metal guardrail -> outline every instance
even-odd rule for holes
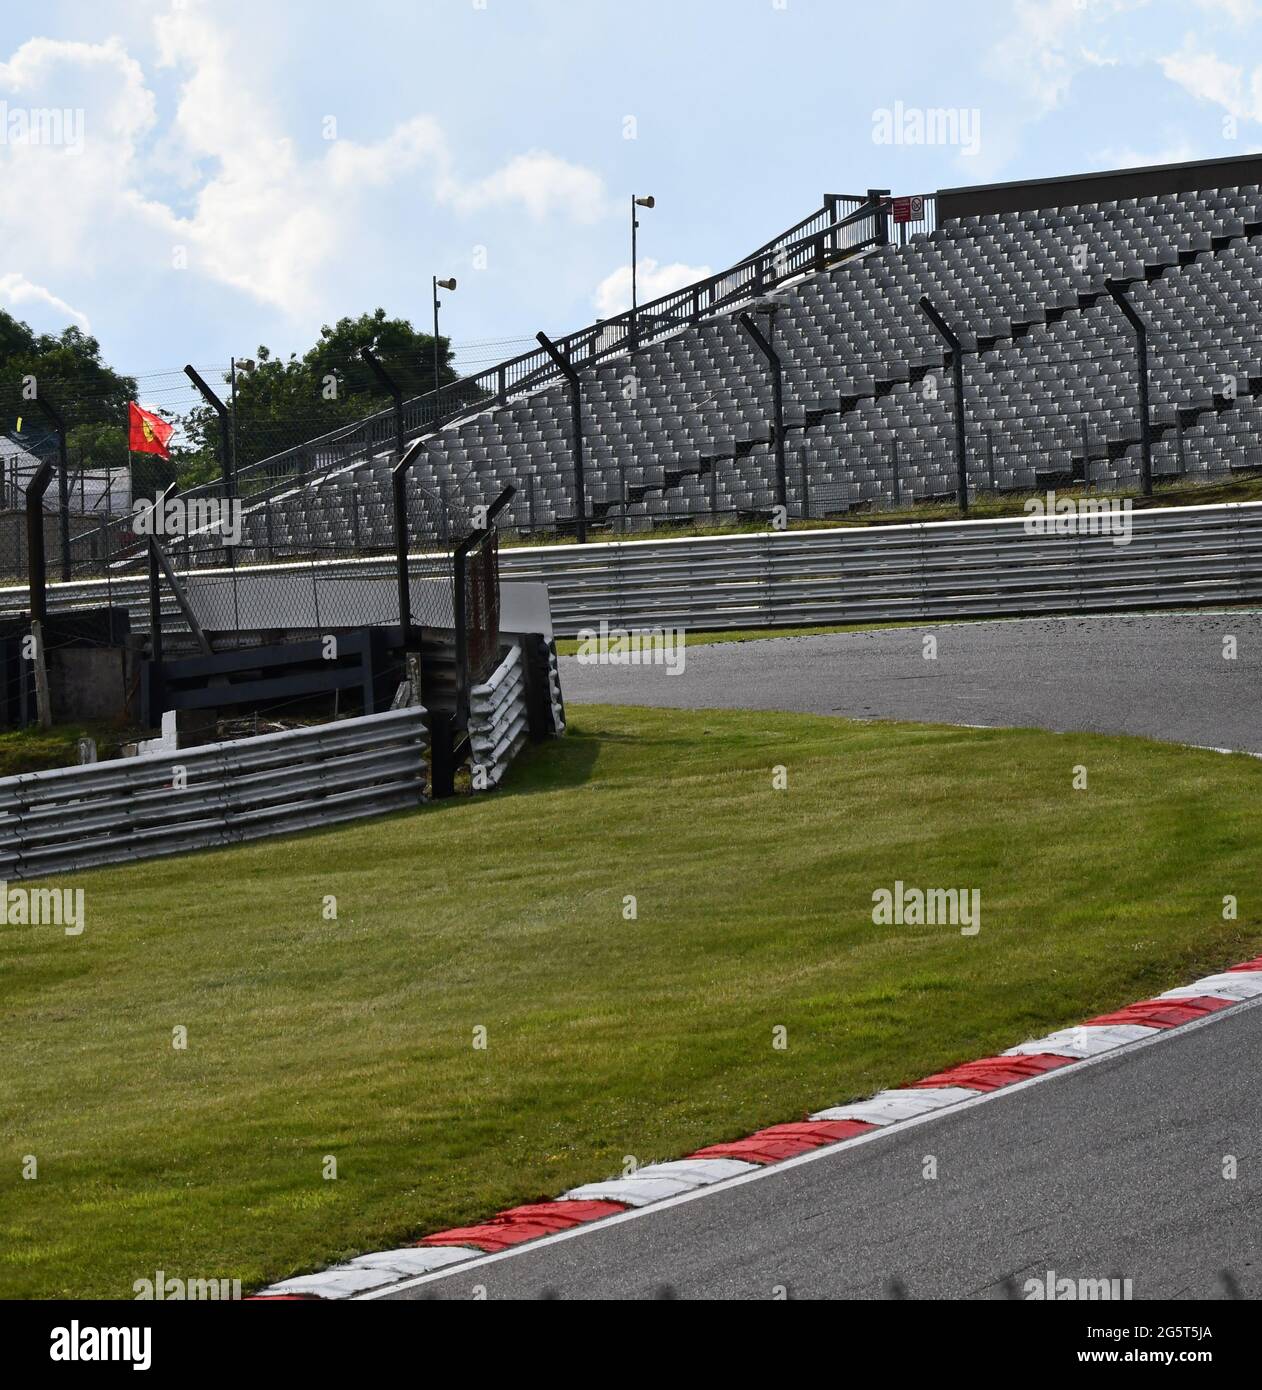
[[[529,729],[523,654],[520,646],[515,644],[487,680],[470,690],[469,734],[475,772],[474,790],[482,790],[497,786],[511,763],[528,739]],[[482,770],[486,786],[478,786],[477,768]]]
[[[502,550],[503,578],[547,582],[555,632],[570,636],[603,620],[627,629],[672,626],[712,629],[1102,610],[1234,602],[1262,598],[1262,503],[1247,503],[1135,511],[1131,543],[1117,546],[1109,535],[1029,535],[1023,518],[915,523],[854,528]]]
[[[1116,547],[1109,536],[1029,536],[1023,518],[895,524],[816,530],[500,549],[502,580],[547,582],[555,633],[569,636],[604,619],[624,627],[683,626],[712,629],[1103,610],[1176,605],[1191,606],[1262,599],[1262,503],[1232,503],[1134,511],[1132,543]],[[129,606],[135,631],[144,631],[147,585],[141,580],[49,585],[49,611],[111,601]],[[390,564],[379,558],[336,562],[329,570],[356,576],[386,575]],[[24,611],[29,600],[24,586],[0,591],[0,612]]]
[[[26,774],[0,780],[0,880],[8,881],[243,842],[417,806],[423,800],[428,739],[425,710],[416,706],[312,728],[83,766]]]
[[[559,664],[554,641],[550,640],[547,642],[548,688],[554,731],[559,735],[564,734],[566,730],[566,721],[564,701],[560,678]]]

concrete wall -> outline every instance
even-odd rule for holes
[[[55,722],[70,722],[78,720],[139,722],[139,652],[133,647],[83,647],[53,648],[48,654],[49,684]]]

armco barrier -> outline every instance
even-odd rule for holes
[[[427,716],[419,706],[309,728],[169,752],[0,779],[0,880],[14,880],[240,842],[412,807],[422,802],[426,774]]]
[[[523,655],[520,646],[514,644],[487,681],[472,688],[470,695],[469,733],[475,771],[474,788],[479,790],[498,785],[513,759],[527,741],[529,728]],[[475,770],[481,767],[487,786],[479,787]]]
[[[502,579],[544,582],[548,585],[555,632],[566,636],[603,619],[625,628],[664,625],[722,628],[1084,611],[1234,602],[1262,598],[1262,502],[1135,510],[1131,544],[1118,547],[1108,535],[1027,535],[1024,516],[989,520],[951,521],[572,545],[503,547],[499,553]],[[143,578],[49,586],[50,610],[111,601],[130,607],[135,632],[147,626],[147,585]],[[365,575],[387,573],[387,563],[378,559],[337,562],[338,572]],[[25,587],[0,591],[0,612],[26,608]]]
[[[566,722],[564,702],[558,660],[554,642],[549,642],[547,654],[548,658],[548,688],[554,729],[556,733],[563,734],[566,729]]]
[[[712,629],[1117,609],[1234,602],[1262,597],[1262,503],[1134,511],[1130,544],[1116,546],[1109,534],[1030,535],[1023,518],[918,523],[821,530],[501,550],[501,570],[505,579],[547,581],[555,631],[571,635],[604,619],[621,628],[676,626]]]

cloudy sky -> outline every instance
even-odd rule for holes
[[[732,262],[818,206],[822,194],[886,186],[900,193],[1149,162],[1217,157],[1262,149],[1262,0],[912,0],[865,6],[846,0],[284,0],[45,0],[0,6],[0,305],[43,331],[77,321],[98,336],[112,365],[136,373],[226,361],[263,343],[283,353],[308,347],[323,322],[376,307],[428,324],[430,274],[458,276],[442,320],[467,368],[519,351],[538,328],[560,333],[625,306],[629,291],[628,196],[652,192],[659,206],[641,214],[642,299]],[[956,144],[878,144],[886,112],[952,107],[967,113]]]

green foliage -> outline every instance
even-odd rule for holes
[[[253,372],[238,371],[236,381],[236,454],[239,468],[301,444],[390,406],[391,398],[358,355],[363,347],[371,348],[400,387],[405,400],[434,389],[434,341],[432,335],[417,331],[408,320],[387,318],[384,308],[354,318],[344,317],[331,326],[325,325],[316,344],[304,354],[279,359],[265,345],[258,348]],[[218,457],[221,450],[219,416],[209,407],[197,407],[185,418],[185,429],[195,452]],[[439,373],[444,384],[456,379],[450,363],[450,340],[439,337]],[[231,396],[231,378],[227,376],[221,386],[211,383],[227,403]]]
[[[98,340],[72,325],[57,334],[34,334],[27,324],[0,310],[0,426],[12,430],[20,416],[30,423],[44,419],[35,402],[23,397],[23,379],[31,376],[63,413],[69,427],[93,424],[120,426],[125,419],[126,403],[136,396],[136,380],[115,372],[102,360]]]
[[[90,422],[72,426],[67,433],[68,453],[72,469],[82,466],[98,469],[109,468],[125,469],[128,459],[127,433],[125,424]]]

